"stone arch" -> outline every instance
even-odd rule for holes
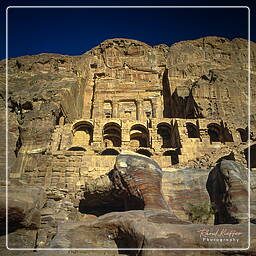
[[[84,121],[79,121],[73,125],[73,130],[72,128],[73,134],[73,136],[72,145],[77,146],[85,147],[92,144],[93,138],[93,126],[90,122]]]
[[[244,128],[238,128],[237,131],[239,132],[240,136],[242,142],[247,142],[248,140],[248,129],[247,128],[243,129]]]
[[[100,153],[102,154],[100,155],[118,155],[119,153],[116,149],[110,148],[106,149]]]
[[[172,128],[170,124],[166,123],[159,123],[157,126],[157,134],[159,134],[161,138],[162,142],[161,140],[161,148],[170,148],[171,146],[171,134]]]
[[[140,149],[135,152],[149,157],[151,157],[153,155],[149,150],[145,149]]]
[[[147,128],[144,125],[138,124],[134,125],[133,125],[130,130],[130,145],[133,147],[149,147],[149,132]]]
[[[105,147],[121,147],[121,127],[119,124],[112,122],[105,124],[103,128],[103,141],[105,145]]]
[[[198,128],[195,124],[189,122],[185,124],[187,125],[186,126],[188,137],[189,138],[198,138],[200,137],[199,133]]]
[[[221,130],[221,126],[220,125],[215,123],[212,123],[207,126],[208,129],[208,133],[210,137],[210,143],[215,142],[222,142]]]

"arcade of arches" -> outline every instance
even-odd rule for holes
[[[130,150],[147,156],[153,158],[158,161],[163,168],[165,167],[179,165],[206,153],[234,143],[247,143],[248,139],[248,128],[232,129],[225,123],[220,120],[216,121],[201,119],[190,119],[168,118],[157,119],[151,118],[143,121],[125,120],[120,120],[120,118],[111,118],[107,117],[99,120],[94,119],[80,120],[71,124],[59,125],[62,134],[58,143],[52,145],[51,151],[56,152],[66,151],[83,154],[89,157],[87,161],[91,161],[92,156],[104,158],[106,163],[113,161],[114,157],[123,150]]]

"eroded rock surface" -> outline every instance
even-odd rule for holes
[[[213,212],[211,208],[210,198],[205,186],[210,170],[211,169],[197,168],[183,168],[175,170],[163,172],[162,185],[163,196],[175,215],[183,220],[187,220],[191,221],[195,223],[213,224],[214,218]]]
[[[8,187],[8,195],[7,199],[8,207],[8,224],[9,232],[22,227],[33,229],[36,229],[40,227],[41,221],[41,213],[40,211],[44,205],[46,201],[46,194],[42,188],[34,187],[21,187]],[[0,219],[1,233],[5,233],[6,211],[6,188],[2,186],[0,197]]]
[[[249,170],[243,166],[233,161],[229,160],[221,160],[210,173],[207,182],[207,189],[209,193],[214,209],[215,213],[215,224],[232,223],[240,223],[244,222],[247,223],[248,219],[248,203],[249,193],[248,191],[250,188],[248,181]],[[251,215],[252,217],[255,216],[255,207],[252,202]],[[251,198],[254,203],[254,193],[251,193]]]
[[[60,228],[59,232],[52,242],[51,247],[62,247],[66,246],[75,247],[78,245],[86,247],[93,246],[92,248],[97,248],[98,244],[92,242],[95,236],[105,240],[104,244],[109,248],[113,247],[113,241],[115,241],[119,248],[138,248],[138,253],[130,255],[153,255],[146,251],[140,249],[151,248],[214,248],[218,247],[225,248],[246,248],[248,244],[248,238],[247,233],[248,227],[246,224],[230,225],[220,225],[216,226],[189,224],[187,225],[177,223],[167,213],[150,211],[129,211],[122,213],[118,212],[106,214],[93,221],[85,223],[65,224]],[[76,236],[76,230],[81,230],[81,234],[93,233],[92,237],[88,236],[84,238]],[[212,232],[221,232],[224,234],[215,236],[215,241],[208,239],[212,236],[206,234]],[[251,246],[251,251],[255,250],[255,240],[253,237]],[[169,255],[170,251],[160,252],[160,255]],[[256,232],[254,224],[251,228],[253,236]],[[234,233],[231,238],[230,232]],[[216,239],[222,239],[221,241]]]
[[[120,38],[107,40],[80,56],[67,56],[55,54],[42,54],[31,56],[25,56],[8,60],[8,82],[9,98],[5,100],[5,61],[0,61],[0,79],[3,85],[0,90],[0,106],[3,114],[6,100],[8,101],[9,125],[9,158],[10,178],[24,180],[29,183],[50,186],[70,186],[74,191],[79,189],[67,182],[63,185],[64,173],[56,166],[62,165],[70,170],[80,169],[82,183],[97,177],[109,171],[114,162],[113,154],[118,154],[121,150],[126,149],[152,156],[162,168],[174,165],[181,167],[207,167],[216,162],[215,157],[219,158],[228,153],[234,152],[236,161],[246,164],[248,158],[246,141],[255,139],[255,125],[254,100],[251,100],[251,133],[248,137],[247,118],[247,76],[248,60],[247,41],[242,39],[229,40],[217,37],[208,37],[195,40],[179,42],[171,46],[161,45],[152,47],[140,41]],[[251,96],[255,96],[255,43],[251,42]],[[73,174],[74,183],[81,182]],[[5,129],[4,116],[0,126]],[[56,172],[60,172],[60,183],[56,176]],[[34,162],[38,162],[38,167],[34,168]],[[73,166],[73,161],[77,161],[77,166]],[[115,139],[110,132],[114,131]],[[81,155],[76,155],[76,149]],[[1,177],[5,176],[3,171]]]
[[[117,156],[117,157],[114,169],[111,175],[112,175],[111,180],[112,178],[114,184],[120,189],[127,192],[128,195],[135,197],[141,200],[143,204],[143,209],[148,210],[160,210],[169,211],[169,208],[164,199],[162,193],[161,189],[162,179],[162,171],[159,165],[153,160],[149,158],[142,155],[136,154],[132,152],[123,152]],[[131,199],[126,198],[128,204]]]

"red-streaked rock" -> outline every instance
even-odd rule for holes
[[[215,224],[232,223],[246,223],[248,220],[248,195],[249,197],[248,188],[248,175],[249,170],[240,164],[230,160],[222,160],[213,168],[209,175],[207,182],[207,189],[209,193],[215,212]],[[255,214],[255,207],[253,206],[250,213],[254,216]]]

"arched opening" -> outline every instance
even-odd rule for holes
[[[200,137],[199,133],[198,128],[197,126],[191,123],[186,123],[186,127],[188,136],[188,138],[198,138]]]
[[[113,149],[107,149],[103,151],[102,151],[101,155],[118,155],[119,153],[117,150]]]
[[[215,142],[221,142],[221,129],[220,125],[213,123],[211,125],[210,123],[207,127],[208,129],[208,133],[210,137],[210,143]]]
[[[246,128],[247,129],[238,128],[237,131],[239,132],[241,139],[242,142],[247,142],[248,140],[248,129]]]
[[[92,124],[89,123],[84,121],[83,121],[76,123],[73,127],[73,140],[72,145],[77,146],[85,147],[92,144],[93,138],[93,128]]]
[[[76,146],[69,148],[68,151],[86,151],[86,149],[82,147]]]
[[[145,149],[140,149],[135,152],[143,155],[144,155],[148,157],[151,157],[153,154],[149,151]]]
[[[163,156],[170,156],[171,158],[171,164],[174,165],[175,165],[179,163],[179,159],[177,150],[168,150],[167,152],[166,150],[163,154]]]
[[[113,123],[108,123],[104,126],[103,131],[103,139],[105,147],[121,147],[121,128],[119,124]]]
[[[148,130],[145,126],[141,125],[133,125],[130,131],[130,145],[133,147],[149,147],[149,134]]]
[[[161,138],[161,148],[170,148],[171,146],[171,126],[168,124],[164,123],[160,123],[159,125],[158,123],[157,130],[157,134],[159,134]]]

